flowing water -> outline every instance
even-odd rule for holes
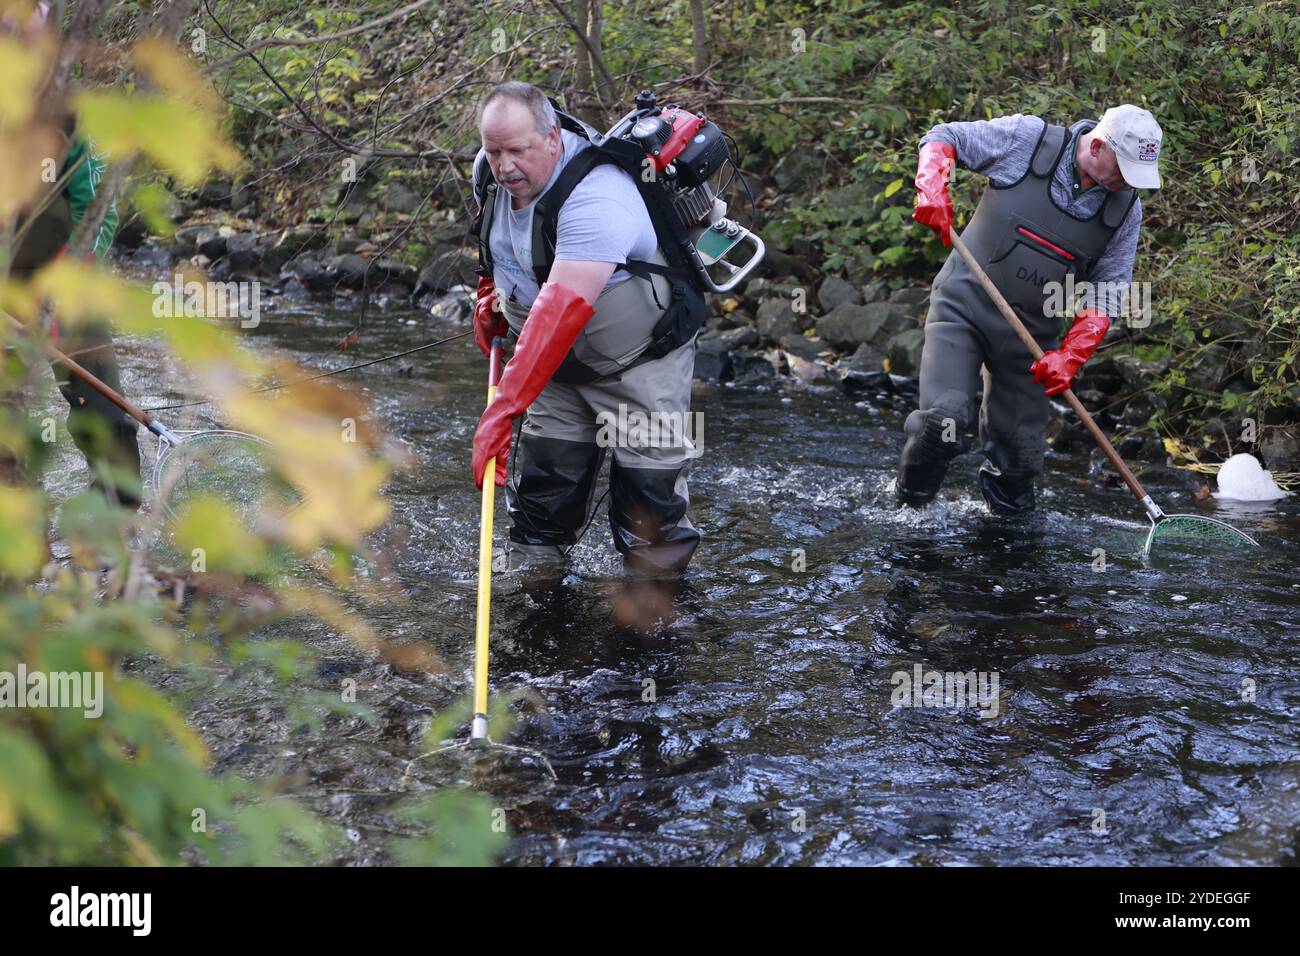
[[[989,518],[975,485],[976,456],[958,459],[938,503],[923,512],[897,510],[889,492],[909,399],[885,394],[859,398],[757,375],[737,386],[696,385],[695,409],[704,415],[704,451],[691,476],[692,516],[705,537],[679,593],[622,585],[602,505],[560,586],[537,593],[503,581],[493,598],[493,693],[520,692],[512,740],[546,753],[559,779],[522,757],[496,753],[480,761],[428,760],[411,771],[415,788],[471,783],[505,811],[511,835],[504,861],[517,864],[1124,864],[1295,863],[1300,851],[1300,508],[1294,498],[1255,507],[1192,503],[1183,484],[1153,477],[1149,490],[1168,512],[1206,509],[1259,539],[1258,551],[1177,550],[1140,561],[1145,519],[1124,488],[1102,489],[1081,456],[1050,455],[1035,517],[1015,523]],[[285,690],[253,672],[232,671],[189,708],[221,771],[286,777],[288,790],[343,825],[352,843],[341,863],[384,863],[403,775],[433,717],[469,694],[479,499],[469,477],[469,444],[485,395],[486,363],[468,338],[343,378],[370,400],[377,423],[409,445],[417,463],[389,486],[395,520],[375,539],[405,597],[370,615],[387,639],[427,644],[448,664],[441,676],[398,671],[319,624],[293,624],[318,655],[314,678]],[[281,300],[249,337],[320,369],[358,360],[335,349],[352,316]],[[371,313],[363,342],[367,359],[462,330],[407,312]],[[122,344],[125,388],[145,405],[189,398],[181,376],[158,368],[149,342]],[[313,729],[288,718],[294,693],[333,692],[349,677],[379,721],[331,717]],[[924,706],[902,683],[925,672],[975,672],[986,697]],[[54,491],[68,493],[86,478],[69,456]],[[163,419],[186,428],[189,412]],[[508,524],[498,504],[498,543]]]

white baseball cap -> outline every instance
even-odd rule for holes
[[[1163,133],[1151,112],[1128,103],[1107,109],[1092,132],[1102,137],[1115,153],[1122,176],[1127,184],[1135,188],[1160,189],[1158,162]]]

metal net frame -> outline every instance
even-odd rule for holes
[[[259,436],[229,428],[171,432],[179,441],[160,438],[149,484],[154,500],[161,504],[162,517],[170,522],[194,497],[209,495],[232,505],[247,529],[256,529],[268,514],[283,513],[300,504],[302,499],[295,489],[277,473],[268,460],[272,444]]]

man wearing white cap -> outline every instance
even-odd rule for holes
[[[1020,514],[1034,509],[1034,478],[1042,468],[1050,397],[1064,391],[1103,338],[1114,317],[1124,314],[1143,211],[1135,190],[1160,188],[1158,162],[1163,132],[1149,111],[1128,104],[1108,109],[1099,121],[1083,119],[1066,128],[1023,113],[984,121],[937,124],[921,139],[913,219],[932,227],[948,247],[954,214],[947,187],[954,164],[985,174],[991,182],[961,237],[1046,354],[1036,362],[955,250],[933,282],[920,371],[919,409],[908,416],[896,490],[899,502],[920,507],[935,497],[952,460],[964,450],[982,373],[983,399],[979,416],[980,444],[986,457],[978,474],[981,492],[994,514]],[[1070,281],[1083,284],[1069,332],[1060,340],[1062,290],[1072,288]]]

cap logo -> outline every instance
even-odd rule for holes
[[[1144,162],[1156,162],[1159,150],[1159,141],[1152,139],[1139,139],[1138,144],[1138,160]]]

